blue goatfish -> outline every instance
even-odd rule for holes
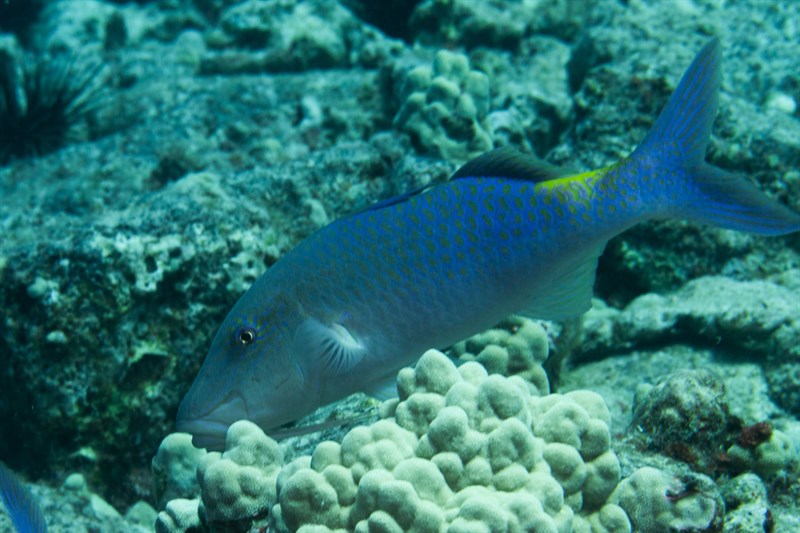
[[[44,515],[36,499],[7,466],[0,462],[0,498],[9,515],[13,526],[18,533],[47,533],[47,527]]]
[[[199,373],[178,411],[177,430],[192,433],[195,446],[222,449],[227,428],[238,419],[249,419],[268,432],[355,391],[375,392],[394,382],[398,369],[414,363],[427,348],[441,348],[488,328],[513,312],[544,319],[563,319],[589,310],[598,257],[609,239],[640,222],[651,219],[680,218],[763,235],[780,235],[800,230],[800,216],[763,194],[751,184],[703,161],[717,106],[721,60],[720,43],[714,38],[698,54],[645,139],[627,159],[598,170],[575,174],[507,149],[494,150],[465,164],[450,180],[385,201],[334,222],[316,232],[279,260],[239,299],[222,324]]]

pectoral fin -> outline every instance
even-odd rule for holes
[[[337,323],[325,324],[313,318],[307,318],[300,325],[295,333],[293,344],[293,351],[298,364],[298,368],[304,379],[308,380],[312,375],[341,376],[351,371],[364,357],[366,350],[345,327]]]

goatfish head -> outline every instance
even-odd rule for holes
[[[253,290],[246,292],[231,310],[216,334],[199,374],[180,405],[177,418],[177,430],[192,433],[194,446],[211,449],[224,449],[227,428],[238,420],[249,419],[263,428],[274,428],[300,417],[308,412],[318,399],[313,396],[313,386],[297,367],[291,356],[294,328],[299,316],[297,308],[279,293]],[[268,402],[263,397],[269,392]]]

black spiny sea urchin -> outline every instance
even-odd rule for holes
[[[0,166],[14,159],[41,155],[58,149],[76,137],[76,127],[84,121],[96,102],[100,86],[98,78],[101,69],[99,65],[78,68],[78,60],[42,58],[21,68],[13,55],[0,52]]]

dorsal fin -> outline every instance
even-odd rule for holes
[[[353,215],[359,214],[365,212],[378,210],[387,207],[406,201],[410,198],[419,194],[436,185],[435,183],[431,183],[402,194],[379,201],[355,212]]]
[[[477,177],[515,179],[536,182],[540,182],[562,178],[574,174],[572,171],[550,164],[531,155],[524,154],[509,147],[503,147],[488,152],[468,162],[453,174],[451,180],[469,177]]]
[[[553,180],[575,175],[574,171],[550,164],[532,155],[524,154],[510,147],[502,147],[483,154],[466,163],[451,176],[450,180],[465,178],[499,178],[538,182]],[[401,203],[434,187],[438,184],[431,183],[408,192],[381,201],[354,212],[351,216],[366,212],[378,210]]]

